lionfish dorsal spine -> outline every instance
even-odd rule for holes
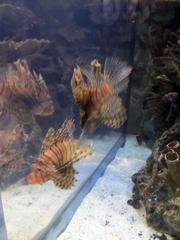
[[[109,57],[107,58],[106,58],[104,66],[104,76],[106,80],[110,85],[111,86],[114,93],[117,94],[123,91],[127,86],[129,81],[128,77],[131,73],[132,71],[132,67],[117,57]]]
[[[50,128],[46,134],[42,143],[42,144],[41,148],[40,153],[43,153],[47,148],[51,147],[51,146],[53,143],[53,138],[55,130],[52,128]]]

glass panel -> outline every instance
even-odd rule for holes
[[[1,239],[3,240],[7,240],[7,235],[5,223],[4,219],[3,208],[1,198],[1,194],[0,197],[0,227]]]
[[[2,66],[1,89],[3,94],[1,98],[0,141],[1,148],[0,163],[0,183],[5,217],[9,239],[13,240],[20,239],[31,239],[46,227],[57,212],[80,188],[99,165],[120,137],[124,137],[123,127],[126,117],[126,111],[124,107],[127,103],[126,94],[127,79],[132,70],[128,63],[130,61],[131,25],[126,16],[126,4],[122,1],[66,1],[62,0],[50,1],[46,0],[26,1],[3,1],[4,22],[8,21],[6,15],[11,16],[7,23],[2,26],[4,30],[1,35],[0,54],[2,51]],[[43,142],[49,128],[58,129],[66,119],[69,119],[64,128],[48,137],[48,141]],[[74,139],[80,139],[80,147],[78,147],[71,136],[71,118],[74,119]]]

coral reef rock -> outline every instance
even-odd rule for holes
[[[179,239],[180,237],[180,207],[179,203],[180,191],[180,128],[180,122],[177,122],[170,128],[164,132],[161,136],[155,143],[153,147],[153,151],[151,156],[147,159],[146,166],[137,173],[132,176],[132,179],[134,183],[133,194],[133,198],[128,202],[136,208],[140,208],[142,202],[144,206],[146,213],[146,219],[149,225],[160,231],[165,232]]]

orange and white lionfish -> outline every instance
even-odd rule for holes
[[[36,115],[43,116],[51,115],[54,111],[53,103],[49,94],[49,92],[45,82],[40,73],[38,76],[35,72],[31,72],[26,61],[20,59],[15,62],[11,64],[4,68],[0,68],[0,106],[2,111],[16,113],[19,117],[23,117],[22,115],[26,113],[31,114],[32,116]]]
[[[75,100],[78,104],[80,109],[80,124],[83,129],[85,125],[88,121],[92,130],[96,129],[98,122],[100,122],[111,128],[120,128],[125,122],[127,118],[125,106],[124,108],[121,97],[119,97],[119,93],[123,91],[127,87],[128,81],[128,77],[132,71],[132,67],[127,65],[126,63],[117,58],[107,58],[104,65],[104,70],[102,73],[102,67],[100,63],[96,59],[91,62],[90,69],[81,69],[78,65],[74,70],[71,82],[72,92]]]
[[[27,178],[28,184],[41,184],[49,180],[53,181],[55,185],[63,189],[67,189],[74,185],[75,179],[75,174],[76,172],[72,165],[77,162],[90,156],[93,154],[91,150],[91,145],[87,145],[82,147],[80,145],[80,141],[72,138],[73,131],[74,127],[74,124],[72,120],[65,120],[61,128],[57,130],[50,128],[47,133],[42,144],[42,147],[36,163],[32,165],[31,171]]]

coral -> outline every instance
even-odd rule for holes
[[[157,7],[154,1],[139,1],[143,4],[149,6],[150,14],[146,20],[141,24],[136,24],[136,40],[135,56],[134,60],[135,64],[135,70],[133,75],[132,86],[133,84],[131,101],[132,107],[132,111],[130,111],[133,121],[129,120],[130,124],[129,129],[132,131],[137,132],[136,126],[139,126],[142,138],[149,146],[152,146],[154,140],[158,138],[164,130],[168,128],[173,122],[169,123],[158,120],[159,130],[154,129],[154,121],[150,120],[154,117],[154,112],[144,106],[145,108],[142,110],[144,103],[144,97],[151,94],[158,95],[156,99],[156,103],[158,106],[158,101],[165,95],[171,92],[179,92],[179,71],[180,67],[179,60],[179,49],[178,45],[179,37],[179,28],[178,24],[179,20],[179,14],[178,14],[180,5],[172,2],[166,5],[166,1],[164,1],[164,7]],[[151,103],[151,108],[153,108],[155,102],[153,99]],[[179,113],[176,112],[175,118],[179,118]],[[165,112],[160,116],[163,118]],[[142,123],[141,120],[141,116],[143,115]],[[137,3],[138,1],[133,1],[131,2]],[[136,120],[136,124],[134,124],[134,120]],[[179,106],[179,99],[178,104]]]
[[[167,226],[168,226],[168,230],[170,233],[174,233],[175,232],[174,236],[179,236],[180,234],[180,212],[179,208],[175,206],[176,207],[171,207],[171,208],[166,210],[163,215],[164,221]]]
[[[177,186],[180,187],[180,173],[179,175],[180,168],[180,164],[179,153],[178,153],[174,151],[169,151],[169,152],[165,154],[164,159],[165,157],[165,163],[167,164],[168,172],[169,175]]]
[[[176,123],[171,127],[167,130],[163,132],[163,133],[160,137],[154,144],[153,149],[153,154],[154,158],[158,159],[159,155],[160,157],[160,152],[167,143],[175,139],[178,139],[180,136],[180,121],[179,121]]]
[[[148,80],[149,85],[143,97],[145,97],[142,101],[143,113],[137,138],[138,142],[141,144],[143,140],[152,148],[152,155],[147,159],[146,166],[131,177],[134,183],[133,196],[133,200],[128,201],[135,207],[141,208],[141,201],[145,207],[146,213],[146,219],[149,225],[159,230],[180,238],[179,226],[180,212],[177,208],[176,199],[179,195],[180,180],[179,169],[179,159],[180,149],[179,147],[180,133],[179,109],[180,101],[179,74],[180,70],[179,53],[179,49],[178,45],[179,37],[177,26],[172,30],[166,26],[170,26],[171,22],[175,21],[178,17],[175,13],[176,4],[167,4],[167,1],[156,1],[155,7],[150,17],[152,21],[150,25],[146,25],[145,30],[141,28],[141,35],[138,43],[143,44],[143,48],[148,50],[150,54],[149,60],[150,66],[144,75],[144,83]],[[138,61],[136,66],[140,65]],[[146,77],[148,73],[148,78]]]
[[[19,59],[20,58],[25,58],[34,56],[34,58],[39,54],[43,54],[44,51],[48,48],[50,41],[43,39],[37,40],[39,39],[25,39],[27,40],[16,42],[18,41],[11,40],[1,41],[0,44],[0,65],[3,66],[7,64],[15,61]]]
[[[41,53],[47,49],[47,48],[50,43],[50,41],[45,39],[39,39],[41,40],[35,39],[27,39],[24,41],[16,42],[16,43],[14,42],[15,46],[16,44],[16,49],[19,53],[21,58],[25,57],[26,56],[31,55],[35,53],[37,53],[35,54]]]
[[[179,239],[180,235],[179,228],[180,213],[178,205],[178,201],[180,194],[180,159],[180,123],[179,121],[176,123],[162,134],[156,141],[154,145],[152,155],[148,159],[144,168],[143,168],[137,173],[133,175],[132,179],[135,184],[133,191],[133,199],[128,202],[138,208],[140,207],[140,200],[145,207],[146,213],[146,217],[148,224],[152,226],[158,230],[165,232],[177,237]]]
[[[177,45],[178,35],[176,32],[172,32],[168,29],[164,28],[161,24],[156,23],[148,34],[149,34],[147,38],[144,38],[145,43],[151,52],[152,62],[150,71],[154,72],[150,76],[150,82],[149,86],[146,91],[145,98],[142,102],[143,106],[143,116],[140,125],[139,131],[137,137],[139,142],[142,142],[144,140],[151,146],[156,139],[167,129],[178,120],[179,116],[180,94],[180,69],[179,54]]]

